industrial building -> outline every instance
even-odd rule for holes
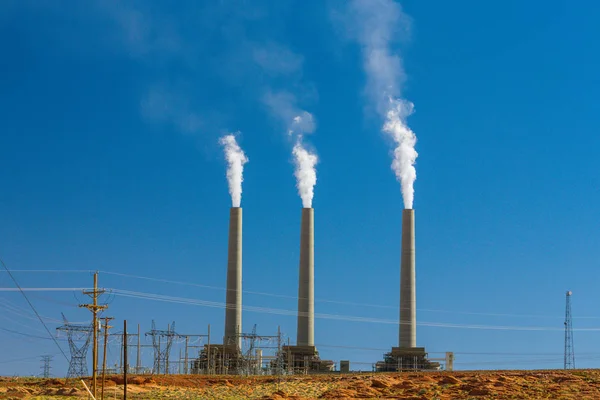
[[[242,207],[231,207],[229,218],[228,252],[226,287],[225,325],[224,329],[223,344],[208,344],[201,350],[198,359],[193,361],[192,369],[195,373],[236,374],[240,372],[242,364],[242,337],[241,333],[242,319]]]
[[[401,254],[400,289],[400,302],[399,347],[392,347],[391,351],[385,354],[383,360],[376,363],[375,370],[383,372],[415,370],[440,370],[440,363],[429,359],[425,348],[416,346],[416,291],[415,272],[416,268],[415,229],[415,213],[413,209],[404,209],[402,215]]]
[[[192,362],[192,370],[196,373],[223,374],[241,374],[282,373],[301,374],[333,372],[336,364],[330,360],[322,360],[315,345],[314,298],[314,208],[303,208],[301,214],[296,345],[282,345],[280,332],[277,336],[258,336],[255,331],[251,334],[241,334],[242,317],[242,207],[231,207],[229,221],[226,305],[223,343],[205,345],[199,352],[198,358]],[[439,370],[442,361],[447,369],[452,369],[453,353],[447,353],[444,359],[430,359],[424,347],[417,347],[416,335],[415,232],[415,213],[413,209],[404,209],[402,215],[401,260],[400,271],[400,317],[398,341],[399,345],[384,355],[383,360],[374,364],[374,370],[382,372],[423,370]],[[269,356],[263,356],[262,350],[254,345],[257,339],[278,339],[277,351]],[[249,349],[242,350],[242,338],[251,339],[252,344]],[[340,370],[349,370],[349,364],[346,360]]]
[[[314,341],[314,208],[303,208],[301,216],[299,273],[298,292],[297,337],[296,346],[283,346],[280,356],[284,369],[304,373],[333,371],[335,365],[333,361],[321,360]]]

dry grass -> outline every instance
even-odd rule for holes
[[[230,377],[179,375],[152,377],[148,376],[136,376],[128,379],[128,399],[182,399],[253,399],[272,400],[295,399],[392,399],[439,400],[462,399],[466,400],[487,399],[600,399],[600,370],[559,371],[501,371],[412,373],[396,374],[361,374],[306,376],[298,376],[279,379],[275,377]],[[54,379],[49,380],[0,378],[0,399],[30,399],[87,398],[81,384]],[[107,383],[105,399],[122,399],[123,381],[118,377],[111,377]]]

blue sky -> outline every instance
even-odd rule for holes
[[[272,309],[295,311],[301,202],[295,186],[287,117],[300,109],[313,113],[317,129],[306,140],[319,157],[315,195],[315,292],[317,313],[379,319],[370,323],[317,317],[315,338],[323,359],[348,359],[366,369],[397,341],[397,326],[387,322],[398,319],[401,192],[390,166],[392,144],[380,131],[383,122],[368,91],[361,50],[345,21],[348,13],[342,2],[225,0],[168,2],[56,2],[8,1],[1,6],[0,153],[0,255],[12,270],[99,270],[102,287],[224,303],[229,199],[220,135],[239,131],[238,140],[251,161],[245,166],[242,201],[244,209],[244,291],[244,305],[268,308],[270,312],[243,312],[243,328],[272,336],[279,326],[294,342],[296,317],[272,314]],[[456,368],[561,368],[565,290],[573,290],[574,328],[600,328],[598,303],[600,192],[598,72],[600,61],[597,2],[484,2],[473,0],[454,2],[408,0],[400,3],[407,18],[400,21],[388,45],[405,66],[400,95],[415,104],[415,112],[406,120],[418,139],[414,207],[416,211],[418,343],[433,353],[456,351]],[[170,303],[112,295],[107,314],[147,332],[153,319],[162,327],[173,321],[180,332],[222,334],[224,317],[222,308]],[[38,356],[59,352],[50,340],[2,331],[0,374],[38,374]],[[76,306],[87,300],[78,292],[34,292],[30,297],[42,316],[58,319],[63,311],[71,321],[86,321],[90,314]],[[37,337],[46,334],[18,292],[1,292],[0,326]],[[22,287],[88,287],[92,280],[90,272],[15,272]],[[575,331],[576,366],[598,366],[597,331]],[[205,285],[198,287],[115,275],[110,272]],[[64,375],[67,363],[56,354],[52,372]],[[490,326],[541,327],[545,330],[490,330]],[[14,287],[6,274],[1,274],[0,287]],[[119,360],[117,344],[112,346],[109,361]],[[150,364],[150,350],[144,349],[144,364]],[[333,346],[375,348],[350,350]],[[51,331],[59,324],[48,319]]]

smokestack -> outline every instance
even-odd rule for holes
[[[299,277],[298,302],[297,341],[297,346],[314,346],[314,208],[303,208],[301,222]]]
[[[414,213],[414,209],[404,209],[402,216],[401,268],[400,295],[400,312],[399,345],[400,348],[416,348],[416,302],[415,267],[415,236]]]
[[[242,207],[231,207],[230,212],[228,248],[227,283],[225,321],[224,344],[231,344],[236,343],[241,349],[241,338],[239,335],[241,331],[242,315]]]

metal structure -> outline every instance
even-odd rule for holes
[[[191,361],[189,355],[191,349],[201,352],[202,351],[198,349],[203,349],[204,345],[200,344],[203,339],[207,339],[209,346],[210,344],[210,325],[208,325],[208,334],[185,334],[181,333],[177,336],[182,339],[183,339],[185,344],[184,356],[183,359],[180,353],[179,361],[180,367],[183,365],[183,373],[186,374],[190,373],[191,368],[193,371],[193,361]],[[190,339],[195,340],[190,344]],[[196,360],[195,356],[192,360]],[[181,368],[179,368],[180,372],[181,374]]]
[[[282,347],[283,343],[282,339],[282,335],[280,327],[278,325],[277,338],[277,351],[276,358],[274,362],[272,362],[272,366],[275,374],[279,376],[283,374],[284,370],[284,355],[282,351]]]
[[[145,336],[152,336],[152,344],[154,351],[154,357],[153,374],[160,374],[161,370],[165,374],[169,374],[169,358],[173,340],[172,339],[182,337],[175,332],[175,322],[168,326],[166,330],[157,330],[154,319],[152,322],[152,330],[145,333]],[[164,339],[164,343],[160,342]]]
[[[63,313],[62,316],[65,324],[56,328],[57,332],[66,332],[68,340],[71,358],[69,364],[67,376],[69,378],[83,377],[88,376],[87,357],[87,353],[89,348],[92,335],[94,328],[92,324],[88,325],[76,324],[70,324]],[[77,344],[83,342],[81,345]]]
[[[219,374],[242,375],[256,375],[266,373],[272,373],[277,369],[275,365],[281,350],[281,332],[279,330],[277,335],[262,335],[256,334],[256,324],[251,333],[240,333],[230,339],[230,341],[223,344],[211,344],[209,329],[208,343],[204,345],[197,358],[191,360],[191,374]],[[242,348],[238,347],[237,343],[242,343]],[[195,335],[200,337],[204,335]]]
[[[122,330],[117,332],[109,333],[109,336],[118,338],[120,348],[120,352],[118,368],[117,371],[122,374],[124,370],[124,350],[123,350],[126,344],[133,344],[133,340],[139,338],[139,333],[129,333],[125,334]],[[140,347],[136,344],[135,346],[137,351],[136,359],[139,358]],[[137,362],[136,360],[136,364],[135,368],[138,368]]]
[[[567,290],[566,295],[566,300],[565,323],[564,321],[565,329],[564,358],[564,369],[575,369],[575,359],[573,343],[573,330],[572,326],[571,305],[571,300],[572,292]]]
[[[44,378],[48,378],[50,377],[51,363],[53,356],[47,355],[45,355],[41,357],[42,367],[41,366],[42,372],[42,377]]]
[[[314,346],[314,208],[303,208],[301,220],[300,247],[299,275],[298,294],[297,338],[297,346]]]
[[[280,350],[281,334],[279,330],[277,335],[258,335],[256,332],[257,326],[255,324],[251,333],[241,335],[245,345],[245,350],[243,354],[239,373],[243,375],[258,375],[262,374],[265,368],[264,364],[265,360],[273,359],[276,357],[265,356],[263,353],[264,350],[276,350],[277,353]]]
[[[229,343],[234,338],[238,339],[237,347],[241,347],[241,342],[239,335],[242,325],[242,207],[231,207],[230,212],[228,247],[227,286],[226,298],[224,343]]]

